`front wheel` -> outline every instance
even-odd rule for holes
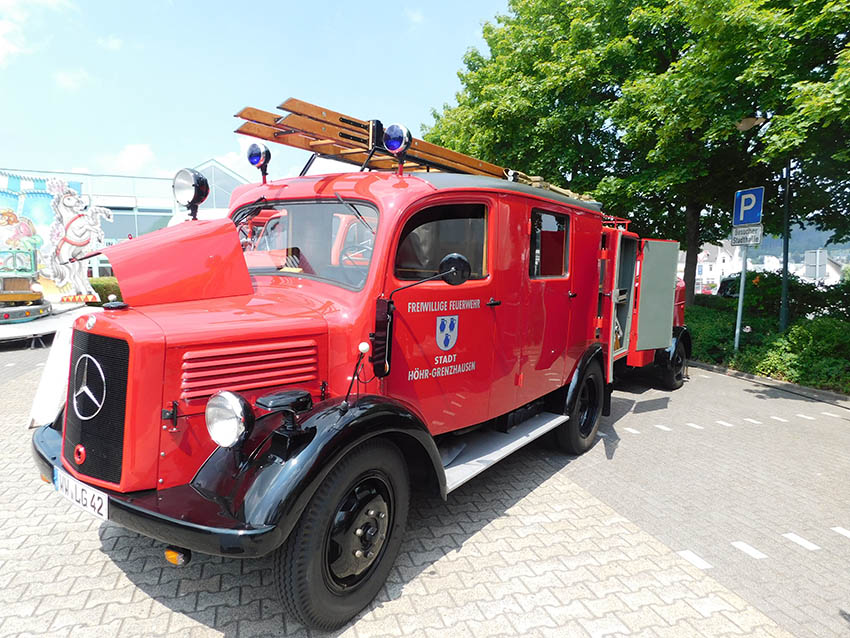
[[[409,498],[409,480],[404,458],[396,446],[387,441],[376,440],[364,443],[344,457],[329,473],[311,500],[286,543],[275,552],[274,567],[276,589],[287,614],[306,626],[322,630],[332,630],[340,627],[352,618],[373,599],[383,585],[400,549],[408,512]]]
[[[564,451],[571,454],[580,455],[587,451],[593,444],[595,440],[602,409],[604,394],[604,385],[602,369],[598,361],[592,361],[580,382],[578,393],[568,414],[569,420],[556,428],[556,437],[559,447]]]

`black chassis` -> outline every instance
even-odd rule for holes
[[[321,483],[334,466],[346,453],[366,440],[376,436],[386,437],[398,446],[406,458],[414,484],[446,499],[445,475],[434,439],[422,422],[401,403],[379,396],[367,395],[360,398],[346,411],[340,408],[340,398],[324,401],[298,417],[295,430],[286,429],[281,412],[268,414],[258,419],[248,439],[233,448],[217,448],[189,484],[165,489],[123,493],[101,489],[109,498],[109,520],[123,527],[168,544],[207,554],[239,558],[261,557],[270,553],[284,543]],[[43,426],[34,431],[32,442],[34,460],[42,476],[52,481],[55,466],[61,467],[62,429],[53,424]]]

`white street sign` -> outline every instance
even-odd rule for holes
[[[755,225],[733,227],[731,243],[734,246],[750,245],[754,246],[761,243],[763,234],[763,224],[753,224]]]

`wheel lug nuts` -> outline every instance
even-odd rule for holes
[[[382,511],[379,515],[380,520],[381,519],[384,519],[386,516],[387,515],[383,512]]]
[[[371,559],[372,558],[374,557],[374,553],[373,551],[369,551],[367,555],[367,557]]]
[[[374,517],[376,514],[375,510],[369,510],[367,514],[371,517]]]
[[[363,536],[363,532],[362,528],[358,528],[355,532],[355,535],[359,537]]]
[[[358,550],[355,551],[354,554],[356,558],[362,558],[364,554],[363,555],[363,551],[358,549]]]

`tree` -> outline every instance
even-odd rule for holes
[[[837,230],[841,237],[850,233],[846,215],[850,155],[846,151],[850,127],[847,34],[850,28],[850,4],[819,0],[511,0],[510,13],[483,27],[488,56],[473,49],[466,54],[456,106],[443,105],[425,139],[595,195],[609,213],[633,219],[639,233],[677,238],[687,249],[685,277],[691,302],[699,246],[725,237],[729,231],[734,191],[754,185],[766,186],[766,231],[780,231],[782,171],[789,157],[794,157],[794,211],[797,221],[809,216],[819,227]],[[761,123],[741,132],[738,127],[745,118]],[[825,114],[824,102],[834,109]]]

